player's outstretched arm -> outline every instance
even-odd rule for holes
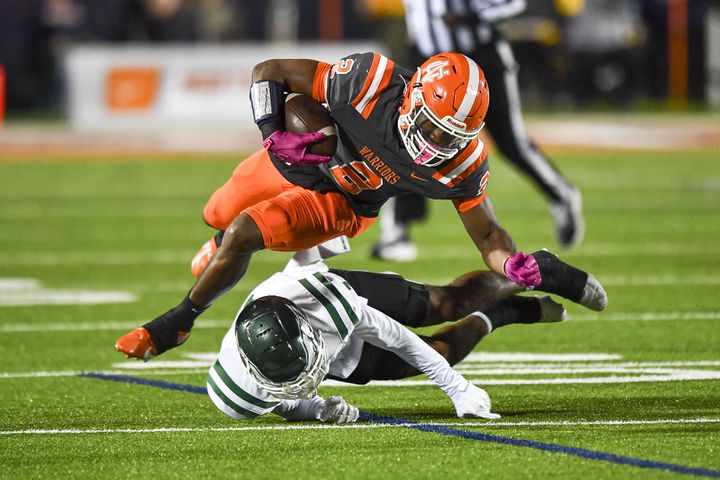
[[[353,333],[369,343],[394,353],[410,365],[425,374],[443,390],[450,398],[454,404],[457,416],[462,418],[473,417],[479,417],[489,419],[495,419],[501,416],[491,412],[491,400],[485,391],[473,385],[459,373],[453,369],[445,358],[416,335],[397,322],[376,309],[369,306],[363,309],[362,316]]]
[[[509,235],[497,222],[490,202],[488,198],[484,202],[464,212],[458,211],[466,229],[480,251],[486,264],[494,271],[503,275],[513,282],[526,288],[557,294],[593,310],[599,311],[605,308],[607,301],[606,292],[594,276],[561,261],[553,254],[543,250],[529,254],[515,251],[515,244]]]
[[[490,269],[505,276],[510,280],[529,289],[537,286],[540,282],[540,274],[535,260],[532,256],[516,251],[515,245],[508,232],[501,227],[498,222],[489,199],[485,199],[483,202],[465,211],[459,210],[460,217],[468,233],[481,253],[486,264]]]

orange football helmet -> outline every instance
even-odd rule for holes
[[[458,53],[441,53],[428,58],[417,70],[406,89],[399,112],[398,126],[401,138],[406,148],[417,165],[436,166],[453,157],[478,135],[484,125],[484,119],[489,105],[489,89],[482,69],[471,58]]]

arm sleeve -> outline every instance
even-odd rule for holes
[[[416,335],[394,320],[374,308],[368,306],[363,309],[361,319],[353,333],[369,343],[381,348],[392,352],[417,369],[425,374],[447,394],[451,396],[460,388],[467,383],[466,379],[452,368],[446,359]]]

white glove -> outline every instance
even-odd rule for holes
[[[474,418],[478,417],[488,419],[498,419],[502,416],[491,412],[491,401],[487,392],[468,381],[464,386],[460,388],[450,397],[455,407],[457,416],[461,418]]]
[[[353,423],[359,418],[359,410],[345,401],[342,396],[331,396],[326,401],[320,413],[319,419],[321,422],[332,423]]]

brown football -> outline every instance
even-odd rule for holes
[[[337,132],[335,124],[329,113],[322,104],[308,96],[299,94],[292,93],[287,96],[285,104],[285,120],[286,130],[293,133],[308,133],[321,131],[326,134],[326,138],[310,147],[309,151],[315,154],[331,156],[335,153],[337,145]]]

